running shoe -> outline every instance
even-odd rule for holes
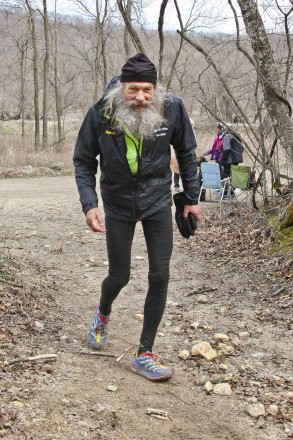
[[[106,315],[102,314],[99,310],[99,305],[98,307],[95,314],[94,320],[90,328],[89,337],[90,335],[90,342],[93,347],[99,349],[103,348],[105,344],[107,339],[108,323],[110,318],[110,314]]]
[[[170,379],[172,376],[172,371],[167,367],[163,364],[158,361],[158,356],[155,355],[148,351],[138,356],[136,352],[135,359],[131,367],[131,371],[135,373],[143,376],[152,381],[158,381]]]

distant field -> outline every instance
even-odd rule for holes
[[[21,121],[0,121],[0,167],[5,168],[13,167],[16,168],[30,165],[33,167],[46,167],[55,162],[63,162],[67,168],[72,168],[72,157],[78,131],[85,115],[81,113],[67,114],[64,124],[64,141],[60,144],[57,143],[57,130],[55,121],[50,120],[48,126],[48,132],[49,144],[46,149],[41,148],[37,151],[34,146],[34,121],[30,120],[25,121],[25,136],[23,141],[21,134]],[[213,121],[204,116],[196,115],[191,115],[194,121],[198,144],[196,152],[198,157],[212,147],[216,132],[216,127]],[[282,151],[275,156],[278,161],[277,165],[283,174],[290,174],[289,170],[290,166]],[[253,166],[258,172],[261,170],[261,165],[256,163],[245,151],[243,165]],[[235,128],[243,136],[246,132],[236,125]],[[40,127],[42,130],[42,121],[40,121]],[[210,161],[210,156],[206,158]]]
[[[64,162],[66,166],[72,166],[72,155],[77,135],[83,116],[73,115],[66,119],[64,126],[64,139],[60,145],[57,142],[56,126],[53,120],[48,123],[48,133],[49,145],[44,150],[41,146],[39,150],[35,150],[34,141],[34,122],[30,120],[25,122],[25,136],[23,141],[21,134],[21,121],[0,121],[0,147],[1,167],[19,167],[29,165],[34,166],[46,166],[55,161],[60,161]]]

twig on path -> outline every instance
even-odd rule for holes
[[[168,420],[169,417],[172,420],[168,413],[165,411],[153,408],[147,408],[146,413],[147,411],[147,414],[159,419],[164,420]]]
[[[119,362],[125,355],[125,353],[121,354],[121,355],[117,357],[116,362]]]
[[[56,354],[42,354],[44,355],[39,355],[31,357],[24,357],[18,358],[8,362],[7,360],[5,363],[6,366],[22,362],[36,361],[39,360],[54,360],[59,356]]]
[[[168,391],[168,393],[172,395],[172,396],[177,398],[185,404],[188,405],[192,406],[190,405],[195,405],[195,403],[191,402],[192,403],[187,402],[181,398],[176,394],[171,391]]]
[[[116,356],[116,355],[108,353],[99,352],[93,351],[95,352],[85,351],[79,351],[78,355],[88,355],[101,356],[115,358]]]
[[[127,347],[124,351],[125,351],[125,353],[121,354],[121,355],[117,357],[116,362],[118,362],[125,356],[126,351],[127,353],[131,348],[132,350],[133,346],[131,346]]]
[[[20,284],[13,283],[1,277],[0,278],[0,282],[5,283],[13,287],[21,288],[24,286],[22,285],[18,285]]]
[[[186,297],[198,294],[206,293],[211,292],[218,290],[218,287],[203,288],[205,287],[203,286],[204,287],[200,287],[193,290],[184,296],[186,296]]]
[[[21,301],[19,301],[20,305],[21,312],[22,312],[24,316],[26,316],[29,321],[32,321],[32,318],[24,311],[23,306]]]
[[[280,288],[272,293],[272,296],[276,296],[286,291],[286,287],[284,286]]]

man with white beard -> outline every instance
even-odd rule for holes
[[[189,118],[182,102],[176,97],[164,94],[157,84],[157,72],[155,66],[142,52],[129,59],[123,67],[121,77],[116,77],[103,98],[90,108],[79,132],[74,154],[75,175],[83,210],[86,215],[86,222],[93,232],[106,233],[109,268],[108,275],[102,283],[100,300],[90,330],[90,343],[94,348],[101,349],[106,344],[109,320],[113,302],[123,287],[128,283],[130,275],[131,251],[136,222],[141,221],[147,246],[149,261],[148,290],[145,298],[143,327],[138,348],[130,370],[154,381],[170,379],[172,371],[159,361],[157,356],[152,353],[155,337],[165,308],[169,275],[169,266],[173,244],[173,231],[171,211],[172,199],[171,187],[172,175],[169,165],[170,161],[170,144],[175,149],[184,190],[182,194],[184,210],[183,217],[194,216],[196,220],[200,220],[200,210],[198,204],[198,186],[195,150],[196,142]],[[98,200],[95,188],[98,162],[99,157],[101,174],[100,187],[105,215],[105,225],[98,205]]]

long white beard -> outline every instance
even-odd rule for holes
[[[107,104],[113,109],[112,117],[112,121],[114,125],[123,131],[125,131],[125,127],[136,137],[140,137],[141,133],[145,139],[154,137],[155,131],[158,128],[166,121],[163,114],[164,95],[159,91],[157,89],[154,93],[152,101],[144,101],[145,108],[138,109],[135,108],[136,100],[128,101],[125,98],[123,90],[123,85],[119,84],[118,86],[115,86],[113,90],[109,92],[106,98],[108,102]]]

